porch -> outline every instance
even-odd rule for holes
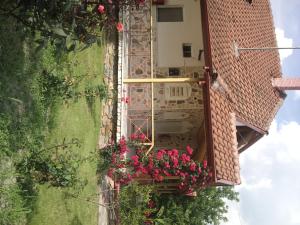
[[[124,30],[119,36],[119,67],[118,75],[119,79],[118,94],[118,138],[135,136],[142,137],[148,153],[162,148],[184,150],[188,144],[195,150],[194,159],[201,161],[206,158],[206,148],[203,87],[204,83],[204,60],[200,0],[192,1],[169,0],[163,5],[155,5],[148,0],[142,8],[127,10],[120,13],[120,19],[124,25]]]

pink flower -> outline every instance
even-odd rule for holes
[[[174,168],[178,167],[178,159],[176,158],[172,158],[173,166]]]
[[[153,171],[155,175],[158,175],[159,173],[159,169],[154,169],[154,171]]]
[[[163,159],[164,153],[162,151],[158,151],[156,155],[156,159],[159,160]]]
[[[132,156],[131,157],[132,162],[133,160],[133,165],[136,166],[140,165],[139,164],[139,160],[138,162],[139,159],[139,156],[138,155],[134,155]]]
[[[175,157],[178,157],[179,154],[177,149],[173,149],[172,151],[172,155]]]
[[[136,140],[138,137],[138,135],[134,133],[135,134],[131,134],[130,139],[132,140]]]
[[[168,171],[164,170],[163,169],[163,173],[167,176],[171,176],[171,175]]]
[[[206,169],[207,167],[207,160],[204,160],[203,163],[203,168]]]
[[[111,167],[108,171],[107,176],[111,178],[113,177],[113,173],[114,171]]]
[[[170,164],[167,162],[164,163],[165,168],[170,169]]]
[[[191,171],[195,171],[196,169],[196,165],[193,161],[190,165],[190,169]]]
[[[153,168],[153,164],[154,166],[152,159],[149,159],[148,166],[147,165],[148,169],[149,173]]]
[[[192,176],[192,182],[195,183],[196,183],[197,180],[195,176]]]
[[[184,154],[181,155],[181,159],[183,163],[184,164],[185,164],[190,161],[190,156],[189,156],[184,153]]]
[[[116,162],[116,153],[113,153],[112,156],[112,164],[115,164]]]
[[[112,0],[108,0],[108,3],[111,4],[113,3]]]
[[[148,203],[148,207],[151,208],[155,208],[156,205],[154,201],[152,200],[151,199]]]
[[[148,170],[144,167],[143,166],[139,166],[139,170],[144,174],[148,174]]]
[[[146,138],[145,133],[144,135],[143,133],[139,135],[139,139],[142,141],[144,141]]]
[[[123,97],[122,96],[121,101],[127,103],[125,104],[129,104],[130,100],[129,101],[129,97]]]
[[[193,153],[193,149],[189,146],[187,146],[186,149],[186,151],[188,155],[192,155]]]
[[[185,184],[183,182],[179,184],[178,188],[181,190],[185,187]]]
[[[105,7],[104,6],[100,4],[98,7],[98,12],[101,14],[105,13]]]
[[[158,174],[157,181],[161,182],[162,180],[163,182],[163,176],[159,175]]]
[[[201,168],[199,166],[198,171],[199,176],[202,172]]]
[[[124,27],[122,23],[120,22],[119,21],[116,25],[116,28],[118,32],[120,32],[124,30]]]
[[[119,143],[122,147],[122,145],[126,145],[126,141],[124,136],[123,135],[119,141]]]

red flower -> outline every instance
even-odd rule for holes
[[[148,164],[148,169],[149,173],[153,168],[153,164],[154,166],[153,161],[150,157]]]
[[[185,173],[184,172],[180,172],[179,174],[181,178],[182,176],[183,180],[185,177]]]
[[[116,162],[116,153],[113,153],[112,156],[112,164],[115,164]]]
[[[196,183],[197,180],[195,176],[192,176],[192,182],[195,183]]]
[[[111,178],[113,177],[114,168],[113,170],[111,167],[108,171],[107,176]]]
[[[154,169],[153,173],[154,171],[154,174],[157,174],[155,175],[159,174],[160,171],[158,170],[160,169]]]
[[[148,207],[151,208],[155,208],[156,205],[154,201],[152,200],[151,199],[148,203]]]
[[[190,169],[191,171],[195,171],[196,169],[196,165],[193,161],[190,165]]]
[[[146,137],[145,134],[140,134],[139,137],[140,140],[143,141],[147,138]]]
[[[199,166],[198,171],[199,176],[202,172],[201,168]]]
[[[193,149],[189,146],[187,146],[186,149],[186,151],[188,155],[192,155],[193,151]]]
[[[203,168],[206,169],[207,167],[207,160],[204,160],[203,163]]]
[[[164,163],[165,168],[170,169],[170,164],[167,162]]]
[[[185,184],[183,182],[179,184],[178,188],[181,190],[185,187]]]
[[[105,7],[104,6],[100,4],[98,7],[98,12],[101,14],[105,13]]]
[[[177,149],[173,149],[172,151],[172,155],[175,157],[178,157],[179,154]]]
[[[136,166],[140,165],[139,164],[139,156],[138,155],[135,155],[131,156],[131,158],[132,162],[133,160],[133,165]]]
[[[122,23],[120,22],[119,21],[116,25],[116,28],[118,32],[120,32],[124,30],[124,27]]]
[[[125,165],[121,163],[117,165],[117,168],[124,168],[125,166]]]
[[[157,181],[161,182],[161,180],[162,182],[164,178],[162,177],[164,176],[159,175],[157,177]]]
[[[156,159],[159,160],[163,159],[164,153],[163,151],[158,151],[156,155]]]
[[[179,167],[178,166],[178,159],[174,157],[172,159],[174,169],[175,168]]]
[[[136,134],[131,134],[130,139],[132,140],[136,140],[138,137],[138,135]]]
[[[184,154],[181,155],[181,159],[183,163],[184,164],[185,164],[190,161],[190,156],[189,156],[184,153]]]
[[[124,136],[122,136],[119,142],[120,145],[122,146],[126,145],[126,141]]]

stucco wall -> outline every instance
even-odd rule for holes
[[[154,25],[156,29],[157,47],[156,45],[157,53],[156,52],[157,60],[157,67],[170,67],[199,66],[203,65],[203,57],[202,62],[198,60],[199,50],[203,49],[202,30],[201,20],[200,5],[200,0],[166,0],[165,5],[157,7],[178,6],[183,7],[183,22],[154,22]],[[183,43],[190,43],[192,46],[192,58],[183,58],[182,47]],[[153,15],[154,21],[156,21],[157,16],[156,7],[153,7]]]

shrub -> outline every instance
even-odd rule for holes
[[[147,208],[147,203],[148,203],[150,199],[150,195],[153,190],[153,186],[140,186],[136,183],[134,182],[130,184],[130,185],[122,187],[120,192],[119,199],[119,208],[121,223],[121,225],[141,225],[146,220],[146,216],[144,213],[148,207]]]

